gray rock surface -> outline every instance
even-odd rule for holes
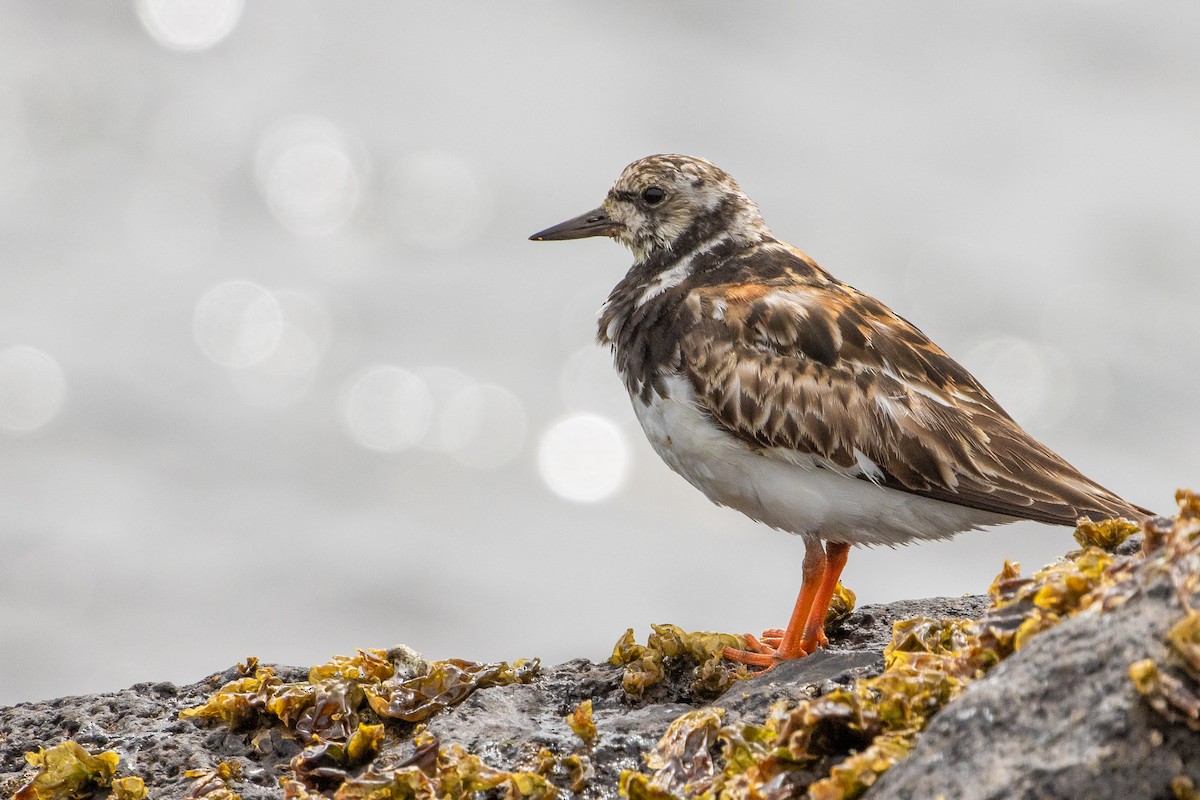
[[[144,778],[153,798],[182,798],[194,780],[184,777],[185,770],[211,768],[226,759],[252,757],[246,765],[244,784],[239,787],[246,798],[280,797],[275,766],[285,761],[300,748],[273,754],[254,753],[244,737],[217,726],[205,726],[178,719],[178,710],[200,704],[224,683],[239,677],[234,667],[182,688],[170,683],[140,683],[119,692],[64,698],[0,709],[0,797],[9,798],[36,772],[25,763],[24,753],[73,739],[90,751],[114,750],[122,757],[118,776],[135,775]],[[283,676],[293,679],[303,678],[304,670],[282,668]]]
[[[1171,797],[1170,780],[1186,774],[1200,786],[1200,734],[1165,720],[1135,692],[1127,675],[1128,664],[1143,657],[1169,662],[1162,635],[1182,612],[1165,579],[1149,585],[1111,613],[1080,615],[1045,633],[979,681],[935,717],[911,754],[868,791],[867,798],[1146,798]],[[185,797],[195,781],[183,773],[235,759],[244,773],[231,787],[247,800],[283,797],[278,780],[301,745],[278,729],[231,732],[225,726],[178,719],[179,710],[199,704],[238,673],[232,668],[189,686],[144,683],[116,693],[67,698],[0,709],[0,797],[9,797],[34,774],[22,754],[72,738],[94,752],[111,748],[122,757],[118,774],[144,777],[154,800]],[[614,799],[620,770],[643,768],[642,755],[653,747],[674,718],[703,704],[690,699],[687,675],[671,675],[654,699],[632,704],[621,690],[621,667],[578,660],[543,669],[534,682],[479,690],[459,705],[430,718],[427,728],[445,744],[456,743],[502,770],[528,768],[542,748],[563,755],[586,752],[595,772],[582,796],[590,800]],[[726,721],[760,722],[776,700],[796,702],[879,672],[893,621],[911,617],[979,616],[987,604],[984,597],[900,602],[863,608],[830,631],[830,649],[737,684],[714,703],[726,710]],[[410,724],[392,723],[376,765],[396,765],[413,754]],[[585,699],[592,699],[598,740],[586,749],[563,718]],[[284,681],[303,679],[306,670],[277,667]]]
[[[9,797],[35,773],[24,761],[24,753],[72,738],[92,751],[112,749],[122,757],[118,774],[144,777],[154,800],[184,797],[194,780],[184,776],[185,770],[211,768],[228,759],[242,762],[244,779],[233,786],[246,800],[282,797],[277,781],[288,761],[302,748],[293,740],[276,732],[231,732],[222,725],[177,719],[179,710],[200,704],[223,684],[240,676],[232,667],[189,686],[177,687],[170,683],[140,684],[119,692],[67,698],[0,709],[0,797]],[[654,746],[672,720],[695,706],[681,701],[688,695],[686,676],[674,676],[661,699],[636,706],[629,704],[621,688],[622,667],[577,660],[544,669],[534,682],[479,690],[459,705],[428,720],[428,729],[446,743],[457,743],[494,766],[506,769],[525,767],[542,747],[565,755],[579,749],[581,743],[563,719],[581,700],[592,699],[599,739],[588,753],[596,773],[587,794],[597,797],[616,797],[616,781],[621,770],[643,766],[639,755]],[[738,683],[722,702],[731,718],[760,719],[774,700],[809,697],[883,668],[881,654],[894,620],[915,614],[972,616],[979,611],[983,598],[939,599],[863,607],[830,632],[832,650],[784,666],[772,673]],[[413,753],[407,736],[412,726],[392,724],[393,732],[379,757],[383,763],[396,763]],[[292,667],[278,667],[284,681],[303,679],[307,671]]]
[[[1184,774],[1200,788],[1200,732],[1169,722],[1151,708],[1136,691],[1127,672],[1131,663],[1148,657],[1165,666],[1173,663],[1163,635],[1184,613],[1177,594],[1164,577],[1158,577],[1122,605],[1106,613],[1082,613],[1035,637],[1027,646],[965,689],[964,693],[931,720],[913,751],[864,795],[867,800],[913,800],[942,797],[964,800],[999,798],[1027,800],[1106,798],[1173,798],[1170,781]]]

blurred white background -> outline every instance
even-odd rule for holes
[[[605,353],[592,344],[595,311],[631,259],[610,241],[534,245],[528,234],[596,206],[625,163],[657,151],[703,155],[729,171],[758,202],[774,232],[911,319],[978,375],[1021,422],[1087,473],[1135,501],[1169,512],[1176,485],[1198,485],[1200,358],[1200,6],[1186,2],[869,2],[843,7],[734,3],[320,3],[311,0],[167,0],[91,3],[41,0],[0,5],[0,705],[122,687],[141,680],[193,681],[249,655],[304,666],[359,647],[407,643],[431,657],[603,659],[625,627],[661,622],[738,632],[784,623],[799,585],[802,544],[709,503],[661,464],[644,441]],[[982,591],[1007,556],[1033,568],[1073,546],[1069,530],[1027,524],[938,544],[855,552],[843,577],[863,602]]]

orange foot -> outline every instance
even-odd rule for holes
[[[760,637],[756,637],[751,634],[744,634],[745,649],[726,647],[723,653],[724,659],[735,662],[769,669],[781,661],[808,656],[819,647],[827,647],[828,640],[823,630],[819,631],[812,650],[807,650],[802,647],[796,648],[793,655],[785,655],[779,652],[785,638],[785,630],[778,628],[764,630]]]
[[[767,645],[773,649],[778,648],[781,644],[786,633],[785,629],[779,628],[772,628],[763,631],[761,635],[756,641],[763,645]],[[828,645],[828,638],[823,630],[819,630],[817,637],[817,645],[823,648]],[[749,639],[755,639],[749,634],[744,635]]]
[[[765,630],[760,640],[749,634],[744,635],[745,649],[726,647],[723,654],[727,660],[768,669],[781,661],[805,657],[829,643],[824,632],[824,621],[841,572],[847,560],[849,544],[830,542],[823,549],[819,542],[811,542],[806,548],[802,585],[787,628]]]

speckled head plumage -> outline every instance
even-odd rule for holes
[[[709,161],[695,157],[673,154],[658,154],[634,161],[624,169],[598,208],[532,236],[533,240],[556,240],[602,235],[612,237],[630,249],[639,263],[670,252],[678,252],[688,243],[697,242],[722,232],[736,235],[748,241],[771,236],[757,206],[741,189],[732,177]]]
[[[837,280],[801,251],[773,237],[756,206],[727,174],[703,159],[660,154],[635,161],[623,171],[599,208],[532,236],[540,240],[610,236],[631,248],[637,260],[611,293],[599,317],[599,342],[610,346],[646,436],[665,462],[715,502],[807,540],[803,587],[787,631],[773,636],[776,649],[749,642],[752,652],[726,653],[737,660],[763,665],[809,653],[822,642],[824,613],[851,543],[893,544],[952,536],[962,531],[1024,519],[1071,526],[1078,518],[1143,517],[1150,514],[1091,480],[1022,429],[972,375],[915,327],[880,302]]]

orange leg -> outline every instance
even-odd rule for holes
[[[841,573],[848,559],[850,545],[844,543],[828,542],[826,548],[828,562],[815,596],[797,649],[805,654],[813,652],[817,647],[826,645],[828,641],[824,632],[824,622]]]
[[[806,656],[827,643],[823,630],[824,620],[837,583],[848,557],[849,544],[830,542],[823,548],[819,541],[807,545],[802,574],[802,585],[786,630],[770,629],[763,633],[763,643],[748,633],[745,637],[747,647],[744,651],[726,647],[725,655],[727,659],[756,666],[769,667],[780,661]]]

